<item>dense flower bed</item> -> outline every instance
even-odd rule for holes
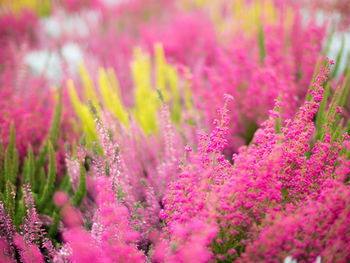
[[[349,93],[350,85],[348,27],[350,4],[346,1],[200,0],[64,0],[59,1],[37,0],[0,1],[0,262],[233,262],[350,262],[350,180]]]

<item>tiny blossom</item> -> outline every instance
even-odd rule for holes
[[[184,149],[186,152],[191,152],[192,150],[191,146],[190,145],[186,145]]]
[[[232,102],[234,100],[233,96],[228,94],[224,94],[224,100],[229,101],[227,102]]]
[[[310,200],[299,208],[294,213],[287,215],[281,215],[274,220],[266,223],[267,224],[255,241],[248,245],[247,249],[240,262],[252,262],[268,260],[283,260],[287,255],[291,255],[295,260],[302,259],[308,262],[316,262],[320,256],[323,262],[348,262],[350,257],[349,250],[349,230],[347,221],[349,217],[349,186],[342,185],[338,182],[332,182],[324,188],[318,198],[314,200]]]
[[[0,201],[0,241],[4,241],[5,242],[1,244],[4,246],[3,251],[4,255],[8,256],[12,256],[13,251],[14,253],[13,240],[16,230],[15,226],[14,226],[9,214],[6,211],[4,205],[2,201]]]
[[[341,114],[342,112],[342,111],[341,107],[337,106],[336,109],[338,114]]]
[[[42,223],[36,210],[36,208],[34,202],[30,185],[28,184],[23,186],[25,202],[27,211],[27,217],[26,217],[24,226],[22,230],[24,233],[24,240],[25,240],[27,244],[38,244],[40,238],[41,239],[45,233],[44,229],[42,227]]]
[[[24,238],[18,234],[16,234],[14,240],[15,244],[19,251],[21,261],[24,262],[33,262],[44,263],[43,255],[41,253],[38,247],[34,244],[30,244],[24,240]]]
[[[350,20],[350,5],[348,0],[291,0],[287,1],[259,0],[224,1],[170,0],[117,1],[101,0],[23,1],[0,1],[0,262],[52,262],[63,263],[98,262],[170,262],[350,262],[350,187],[350,157],[348,97],[337,98],[338,94],[347,95],[349,72],[338,65],[331,71],[332,60],[319,58],[329,48],[324,45],[330,37],[329,27],[334,21],[334,41]],[[77,98],[69,100],[70,86],[62,85],[62,110],[58,138],[54,138],[57,131],[50,128],[57,98],[57,89],[50,87],[62,80],[51,79],[52,57],[57,63],[56,76],[64,81],[71,78],[76,84]],[[51,162],[44,158],[49,140],[52,144],[57,162],[57,178],[51,186]],[[146,114],[144,120],[154,127],[154,132],[144,132],[138,112],[147,113],[149,106],[159,114]],[[15,144],[20,157],[12,159],[8,148],[12,124],[15,130]],[[77,74],[77,63],[83,59],[88,72],[95,72],[100,66],[99,74]],[[147,61],[138,61],[136,47],[148,52]],[[96,110],[90,117],[84,101],[93,100]],[[76,147],[75,142],[85,132],[87,145]],[[48,189],[50,198],[36,207],[37,202]],[[31,55],[45,53],[54,55],[34,58],[39,66],[32,64]],[[155,88],[161,90],[160,100],[155,98]],[[26,156],[29,148],[33,150],[33,160]],[[82,202],[75,206],[73,201],[84,195]],[[63,149],[65,144],[73,155],[66,155]],[[319,10],[328,18],[320,22]],[[337,61],[347,52],[342,50]],[[66,47],[73,45],[76,53]],[[120,110],[125,118],[120,122]]]
[[[57,206],[61,206],[61,207],[65,205],[68,201],[68,197],[67,193],[66,193],[62,191],[59,191],[55,193],[53,198],[54,202]]]
[[[66,160],[66,164],[70,181],[72,185],[72,187],[75,191],[77,189],[79,182],[79,178],[80,168],[79,161],[78,159],[74,159],[67,156],[65,160]]]

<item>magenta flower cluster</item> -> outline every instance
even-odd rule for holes
[[[45,262],[68,263],[99,262],[170,262],[350,262],[350,116],[349,112],[350,80],[349,54],[347,39],[350,4],[346,1],[260,0],[212,1],[182,0],[90,0],[0,1],[0,262]]]

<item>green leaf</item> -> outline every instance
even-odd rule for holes
[[[52,196],[53,195],[55,182],[56,176],[56,164],[55,153],[53,147],[53,146],[50,141],[48,146],[50,159],[49,157],[49,166],[48,177],[46,183],[44,187],[43,193],[40,199],[39,205],[39,209],[42,211],[46,204]]]
[[[60,214],[55,211],[54,210],[53,219],[53,223],[50,227],[48,231],[48,234],[51,239],[55,239],[54,238],[58,231],[57,232],[58,228],[59,222],[61,218]]]
[[[338,138],[341,138],[343,133],[344,133],[343,130],[343,123],[344,119],[341,119],[338,124],[334,129],[332,132],[332,134],[331,143],[336,142],[334,141]]]
[[[33,153],[31,146],[29,144],[26,157],[23,164],[22,177],[22,184],[27,184],[25,183],[29,182],[31,186],[34,182],[35,170],[34,160]]]
[[[15,214],[15,205],[16,191],[16,187],[14,184],[13,185],[9,179],[6,184],[5,189],[4,203],[7,210],[11,217],[14,218]]]
[[[44,170],[47,161],[48,147],[47,148],[48,144],[46,142],[43,147],[41,149],[39,156],[36,158],[35,163],[35,179],[34,177],[35,184],[32,184],[33,190],[33,191],[38,193],[40,188],[40,184],[38,183],[40,180],[40,176],[43,168]],[[39,175],[39,179],[38,177]]]
[[[324,61],[320,58],[319,58],[314,71],[313,78],[309,86],[309,90],[312,90],[313,88],[313,84],[315,81],[316,77],[318,74],[321,67],[321,66],[325,67],[328,66],[329,63],[324,63]],[[308,92],[306,96],[306,101],[308,102],[312,100],[312,95]]]
[[[264,60],[266,56],[266,52],[264,40],[264,34],[263,27],[261,23],[259,23],[258,32],[258,40],[260,55],[260,60],[261,64],[264,64]]]
[[[23,218],[26,214],[25,202],[23,198],[23,196],[18,202],[16,211],[15,215],[15,219],[14,221],[16,226],[18,226],[22,224],[22,220]],[[23,192],[22,190],[21,192]]]
[[[14,123],[12,123],[11,126],[10,138],[9,143],[7,148],[7,152],[12,159],[15,153],[15,132]]]
[[[346,102],[348,98],[349,94],[350,86],[350,72],[347,72],[345,80],[342,87],[342,93],[341,93],[338,105],[340,107],[342,107],[346,106]]]
[[[1,138],[0,141],[0,193],[2,193],[4,189],[5,185],[4,169],[3,164],[3,146]],[[1,133],[1,128],[0,131]]]
[[[67,191],[67,187],[68,189],[71,185],[70,184],[69,177],[67,173],[67,171],[64,176],[61,180],[57,189],[62,190],[63,190]]]
[[[5,154],[4,175],[4,181],[7,182],[8,180],[14,185],[16,185],[17,176],[19,167],[19,157],[18,152],[15,145],[15,130],[13,122],[11,126],[11,131],[10,140]]]
[[[86,177],[86,171],[84,165],[82,161],[80,161],[80,180],[78,188],[73,197],[72,200],[74,206],[79,206],[83,200],[86,195],[87,190]]]
[[[57,102],[54,115],[52,119],[50,131],[50,139],[51,143],[55,150],[57,147],[57,142],[60,136],[60,127],[62,111],[62,89],[60,88],[58,92],[58,102]]]
[[[335,61],[335,65],[330,75],[330,79],[331,78],[337,77],[336,76],[338,72],[339,67],[341,59],[343,56],[345,44],[345,40],[343,35],[341,45],[339,52],[338,51],[337,56]]]
[[[330,33],[326,44],[326,47],[323,53],[323,57],[326,57],[328,55],[331,43],[333,39],[335,30],[335,23],[333,23],[331,27]]]
[[[276,118],[275,123],[275,133],[278,134],[282,133],[281,128],[281,120],[280,118]]]
[[[28,178],[31,186],[35,184],[35,164],[34,155],[31,146],[29,146],[28,151],[27,157],[28,163]]]
[[[349,73],[349,69],[350,63],[346,63],[345,68],[343,73],[345,74],[343,75],[347,75]],[[345,61],[350,61],[350,53],[349,51],[346,57]]]
[[[39,195],[37,196],[41,196],[43,193],[46,182],[46,175],[44,167],[42,167],[39,172],[38,174],[38,178],[36,178],[36,183],[35,185],[37,186],[38,190],[36,193]]]
[[[317,141],[321,139],[321,138],[324,134],[324,128],[322,127],[326,122],[326,115],[325,117],[326,108],[328,100],[330,93],[330,86],[328,82],[324,92],[324,97],[320,104],[317,114],[316,121],[316,132],[315,141]]]

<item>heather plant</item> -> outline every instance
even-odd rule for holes
[[[163,23],[154,23],[150,25],[143,25],[140,30],[140,31],[144,44],[150,51],[155,43],[161,43],[164,48],[164,52],[167,59],[171,60],[174,64],[182,65],[190,68],[195,73],[202,72],[205,66],[210,65],[215,61],[216,49],[219,45],[219,41],[217,33],[212,23],[208,17],[201,12],[190,12],[185,14],[180,13],[176,15],[170,20]]]
[[[11,129],[11,125],[13,125],[17,133],[16,146],[19,152],[20,158],[22,161],[27,153],[27,149],[30,144],[35,154],[39,153],[42,142],[47,135],[52,113],[52,109],[44,104],[45,99],[48,101],[52,100],[48,94],[41,96],[38,93],[35,98],[35,86],[34,91],[27,95],[21,92],[12,90],[5,84],[2,88],[0,95],[1,97],[1,136],[2,144],[6,147],[9,143]]]
[[[155,57],[153,65],[148,54],[144,54],[140,48],[135,49],[134,54],[134,59],[131,64],[132,73],[134,82],[134,94],[135,98],[133,107],[127,107],[121,97],[121,91],[115,74],[112,69],[105,70],[100,68],[98,72],[98,93],[97,93],[92,80],[83,64],[80,65],[79,69],[84,90],[83,99],[85,103],[78,96],[77,91],[82,89],[75,89],[72,79],[68,83],[68,90],[75,110],[83,125],[84,130],[87,136],[87,141],[90,147],[91,142],[97,140],[97,133],[95,129],[93,118],[89,113],[87,102],[90,101],[97,109],[104,108],[114,114],[117,119],[127,128],[129,125],[129,116],[131,112],[145,133],[147,135],[158,130],[157,123],[157,112],[160,106],[160,101],[158,98],[158,91],[162,94],[163,99],[170,104],[171,110],[171,118],[175,124],[180,124],[181,120],[182,100],[189,101],[190,95],[182,86],[176,69],[166,62],[162,48],[159,44],[155,46]],[[154,80],[151,75],[155,75]],[[188,106],[189,103],[184,105]]]
[[[220,112],[221,120],[215,122],[216,127],[211,134],[201,137],[197,154],[186,162],[178,180],[169,184],[169,190],[164,200],[164,209],[160,215],[167,223],[167,230],[171,233],[173,225],[177,223],[186,223],[194,217],[209,222],[217,222],[219,229],[218,237],[213,240],[212,248],[218,261],[229,261],[239,257],[246,247],[246,240],[252,239],[252,231],[255,225],[259,225],[265,216],[276,211],[283,211],[288,208],[292,210],[311,196],[317,196],[326,181],[334,177],[334,168],[340,160],[338,155],[344,150],[342,146],[343,142],[348,140],[348,135],[341,133],[342,129],[339,125],[334,125],[338,117],[331,104],[320,128],[324,130],[321,137],[313,142],[314,126],[313,119],[323,98],[323,85],[326,81],[330,70],[327,65],[320,69],[309,92],[310,98],[298,111],[294,119],[286,122],[286,127],[281,126],[278,105],[264,124],[264,128],[257,131],[251,144],[240,149],[238,154],[233,157],[234,165],[230,164],[221,153],[226,143],[225,134],[227,134],[229,122],[226,105]],[[340,97],[336,95],[332,101],[337,101]]]
[[[349,260],[348,243],[349,151],[349,67],[338,66],[346,53],[346,43],[344,39],[335,59],[336,65],[331,69],[333,62],[319,57],[329,53],[333,35],[340,29],[336,26],[329,32],[330,21],[319,22],[312,12],[300,1],[241,0],[237,1],[147,0],[116,1],[93,0],[42,1],[18,1],[1,2],[0,39],[4,47],[0,53],[0,119],[2,123],[0,146],[0,262],[209,262],[289,262],[345,262]],[[42,51],[48,60],[38,68],[27,57],[35,58]],[[336,1],[333,7],[346,15],[346,7]],[[59,81],[68,85],[62,89],[48,88]],[[57,60],[57,69],[51,69],[51,57]]]
[[[182,154],[179,147],[175,145],[175,141],[180,139],[170,121],[169,110],[165,105],[161,105],[160,121],[161,133],[159,138],[147,137],[135,119],[130,119],[128,131],[124,125],[115,125],[116,120],[113,115],[103,111],[99,117],[97,111],[91,104],[96,123],[96,128],[100,145],[102,149],[102,154],[97,150],[87,151],[81,148],[75,155],[67,160],[68,171],[73,190],[77,188],[76,195],[72,197],[73,204],[80,205],[87,223],[91,226],[91,230],[84,230],[81,223],[67,223],[63,215],[64,222],[68,228],[63,234],[65,244],[58,253],[56,257],[57,261],[65,259],[79,262],[85,258],[93,258],[98,261],[116,262],[114,261],[126,262],[131,261],[140,262],[145,260],[145,253],[149,252],[150,240],[153,232],[162,229],[158,216],[161,200],[165,193],[167,183],[175,179],[178,160]],[[78,178],[78,174],[85,170],[83,163],[87,164],[89,159],[89,169],[86,175],[86,186],[84,190],[87,196],[94,196],[94,203],[83,195],[78,204],[74,203],[81,189],[82,177]],[[92,249],[81,257],[80,249],[88,244]],[[149,143],[153,144],[155,151],[150,151]],[[202,229],[198,234],[199,235],[206,230]],[[148,154],[143,149],[148,149]],[[86,208],[92,210],[87,212]],[[119,236],[116,240],[115,235]]]
[[[37,36],[35,31],[38,27],[38,19],[35,14],[30,11],[26,11],[16,15],[10,12],[3,12],[0,16],[0,26],[1,24],[0,38],[2,49],[0,55],[1,68],[1,72],[3,71],[3,67],[11,63],[14,55],[13,49],[17,49],[21,44],[25,43],[29,44],[34,44],[37,40]]]
[[[246,251],[238,262],[254,262],[258,261],[281,262],[285,257],[289,255],[300,262],[315,262],[317,257],[321,257],[321,262],[349,262],[349,247],[349,230],[347,221],[349,217],[348,204],[349,186],[337,181],[330,181],[325,186],[318,198],[309,200],[298,208],[294,213],[277,215],[273,220],[266,219],[267,223],[261,228],[261,232],[254,242],[248,245]]]
[[[73,262],[84,262],[91,259],[97,262],[131,262],[141,262],[144,256],[137,248],[136,243],[139,234],[132,228],[132,222],[127,208],[117,200],[113,188],[112,180],[101,174],[95,180],[95,185],[97,190],[96,203],[96,209],[94,215],[94,222],[92,226],[92,230],[88,232],[84,230],[82,226],[77,223],[68,225],[68,231],[64,232],[63,239],[67,242],[66,247],[61,248],[56,257],[58,262],[66,262],[61,260],[70,260]],[[69,217],[75,212],[71,211],[67,216]],[[65,252],[69,249],[69,253]]]
[[[176,224],[173,229],[170,239],[154,239],[154,246],[150,253],[153,262],[210,262],[213,258],[213,253],[207,249],[213,239],[217,233],[217,228],[216,226],[197,219],[189,221],[187,224]]]
[[[14,125],[12,125],[10,138],[7,147],[1,148],[0,190],[1,210],[2,215],[1,222],[1,226],[6,226],[1,233],[1,238],[4,245],[4,256],[14,260],[18,256],[21,262],[32,262],[29,260],[41,260],[37,262],[44,262],[42,253],[48,258],[52,258],[54,253],[54,248],[49,238],[57,242],[54,238],[57,233],[60,215],[52,200],[55,189],[63,189],[71,193],[71,187],[67,178],[60,173],[57,168],[56,156],[59,156],[59,146],[62,103],[60,94],[56,107],[55,113],[51,122],[51,128],[48,136],[38,154],[35,154],[29,145],[28,152],[25,158],[21,161],[16,145],[16,137]],[[77,190],[75,194],[80,193]]]
[[[159,5],[163,9],[159,16],[159,20],[155,20],[153,11],[149,11],[149,21],[145,22],[140,19],[131,24],[127,18],[119,29],[113,27],[111,11],[108,17],[103,18],[108,27],[103,41],[104,45],[98,45],[98,38],[91,47],[99,55],[101,46],[105,50],[106,39],[109,33],[112,39],[119,39],[122,35],[115,33],[128,29],[136,34],[132,37],[126,37],[117,43],[123,43],[123,49],[118,52],[117,58],[111,59],[112,54],[104,55],[101,63],[105,65],[112,61],[116,62],[108,65],[114,68],[120,82],[121,92],[121,97],[126,105],[131,105],[133,100],[130,90],[131,73],[126,71],[124,65],[132,56],[131,49],[127,46],[137,45],[146,46],[151,53],[155,42],[159,42],[163,45],[166,58],[176,65],[188,67],[192,71],[191,86],[195,107],[200,109],[201,113],[198,125],[206,127],[209,131],[213,127],[211,124],[215,117],[215,105],[223,103],[222,98],[222,93],[231,93],[236,99],[230,109],[232,113],[231,130],[231,135],[229,139],[228,154],[237,151],[238,147],[247,143],[252,139],[254,132],[267,117],[269,109],[273,107],[275,98],[280,97],[281,103],[281,114],[284,119],[292,118],[305,97],[307,89],[312,80],[314,69],[318,56],[322,51],[322,45],[326,38],[326,23],[319,25],[313,15],[303,24],[304,18],[297,6],[291,5],[287,2],[283,4],[270,1],[235,1],[235,3],[223,3],[219,1],[213,1],[209,6],[217,6],[218,11],[211,14],[199,11],[195,8],[184,13],[182,8],[175,9],[171,15],[165,6]],[[222,35],[220,29],[215,28],[216,22],[223,28],[227,28],[226,23],[235,24],[233,31]],[[119,12],[125,8],[127,14],[131,5],[125,4],[120,6]],[[138,11],[144,10],[141,4],[134,3]],[[219,17],[224,17],[223,21],[217,21],[212,15]],[[161,14],[169,14],[169,18],[165,20]],[[201,9],[207,1],[201,1]],[[118,54],[123,53],[123,58]]]
[[[297,1],[291,0],[292,3],[297,5],[302,6],[310,12],[318,12],[323,15],[321,16],[328,17],[324,19],[329,19],[333,20],[336,24],[337,28],[342,31],[348,31],[349,15],[349,11],[350,5],[348,1],[340,0],[333,1],[325,0],[303,1]]]
[[[9,216],[8,211],[4,206],[2,202],[0,202],[1,225],[3,228],[0,239],[3,243],[3,249],[1,255],[6,261],[4,262],[15,262],[18,260],[21,262],[44,262],[44,255],[50,261],[55,253],[55,250],[50,239],[43,237],[46,233],[41,219],[40,219],[35,206],[33,196],[30,185],[28,184],[23,186],[23,191],[24,201],[21,205],[25,211],[25,219],[23,224],[19,225],[17,230]],[[20,232],[16,234],[16,230]]]
[[[59,149],[60,129],[62,105],[61,96],[59,96],[49,135],[38,156],[35,155],[29,146],[28,154],[21,165],[20,165],[18,152],[15,145],[15,131],[13,126],[10,141],[3,155],[4,162],[1,166],[1,192],[0,197],[1,201],[1,223],[2,229],[0,238],[2,243],[3,248],[1,256],[9,262],[14,262],[18,261],[23,262],[51,262],[56,255],[56,251],[55,246],[62,231],[58,229],[62,222],[61,214],[59,208],[62,203],[57,195],[53,200],[53,193],[58,190],[68,193],[72,196],[71,201],[72,205],[79,206],[82,202],[86,194],[86,184],[85,167],[81,165],[78,171],[78,184],[76,189],[69,180],[68,175],[60,174],[57,170],[56,156]]]
[[[113,125],[114,119],[104,111],[103,116],[104,125],[100,120],[97,124],[97,129],[99,136],[99,141],[103,150],[103,157],[105,161],[107,175],[113,179],[115,187],[120,187],[118,195],[122,196],[125,203],[130,207],[137,205],[144,205],[151,210],[146,212],[152,214],[148,215],[148,219],[154,220],[159,211],[159,204],[166,191],[166,185],[176,178],[176,173],[178,161],[182,154],[181,150],[183,146],[182,139],[171,122],[170,119],[169,108],[163,104],[160,109],[159,126],[161,129],[159,136],[146,136],[141,128],[135,120],[131,119],[129,128],[127,129],[120,125]],[[159,227],[159,222],[155,219],[156,225]],[[98,165],[98,167],[103,167],[103,162]],[[148,150],[153,147],[153,151]]]
[[[96,8],[92,10],[84,8],[77,10],[79,15],[63,12],[59,9],[52,14],[51,20],[55,26],[52,34],[57,36],[53,39],[48,39],[49,46],[57,46],[57,42],[63,45],[65,43],[74,43],[79,46],[83,55],[85,64],[89,71],[93,72],[98,70],[99,67],[113,69],[119,82],[120,94],[122,101],[128,106],[132,106],[134,97],[131,86],[133,85],[132,72],[129,66],[132,60],[134,48],[140,46],[145,50],[145,41],[141,35],[141,25],[150,26],[149,24],[155,20],[162,21],[166,17],[170,18],[177,13],[173,7],[170,11],[168,7],[172,1],[165,1],[153,0],[141,1],[134,0],[130,1],[120,1],[108,4],[107,1],[91,1]],[[155,43],[152,43],[149,50],[145,51],[151,52]],[[90,4],[83,1],[87,8]],[[80,3],[79,1],[73,0],[72,2]],[[67,24],[67,20],[72,22]],[[69,76],[70,79],[75,76]]]
[[[166,58],[174,64],[189,67],[193,74],[192,83],[192,91],[195,95],[195,106],[202,111],[199,125],[212,129],[211,123],[215,117],[215,104],[222,103],[222,93],[231,93],[237,100],[231,105],[232,119],[239,120],[231,123],[230,151],[236,151],[239,146],[250,141],[254,132],[267,116],[268,111],[273,105],[273,99],[280,95],[283,102],[283,116],[290,118],[303,100],[308,86],[312,79],[313,69],[324,35],[324,26],[315,26],[313,18],[307,26],[300,24],[301,17],[298,11],[293,12],[288,4],[281,5],[268,1],[239,1],[235,4],[231,3],[226,6],[218,0],[218,14],[224,13],[225,8],[232,11],[225,21],[237,22],[236,30],[225,36],[224,45],[220,41],[222,36],[215,27],[206,12],[186,10],[173,6],[170,1],[158,2],[153,3],[156,8],[148,8],[146,3],[132,1],[115,6],[111,10],[101,7],[101,16],[91,20],[87,13],[80,14],[88,33],[81,37],[76,34],[61,36],[60,42],[65,42],[67,37],[78,43],[82,47],[88,70],[97,71],[97,65],[114,69],[119,83],[121,101],[127,108],[137,104],[137,92],[132,87],[132,81],[136,81],[134,69],[125,66],[132,60],[133,46],[140,46],[151,52],[155,43],[159,42],[163,45]],[[136,119],[148,119],[143,116],[152,116],[151,126],[146,129],[155,130],[155,108],[152,113],[144,114]],[[93,131],[93,123],[90,119],[89,129]],[[281,34],[284,36],[279,42],[276,36]],[[250,33],[245,34],[247,28],[251,28]],[[293,59],[284,54],[293,54]],[[269,89],[270,82],[275,88]],[[241,76],[242,80],[231,76]],[[261,101],[260,105],[256,105],[255,101]],[[250,15],[241,16],[242,12]],[[216,103],[211,103],[214,98]],[[246,57],[241,56],[248,53]],[[97,138],[95,133],[93,139]]]
[[[240,35],[232,40],[232,47],[221,49],[217,56],[216,63],[208,67],[205,72],[208,77],[204,78],[194,75],[191,89],[195,99],[194,105],[204,112],[203,117],[206,126],[210,126],[215,112],[212,106],[222,102],[222,93],[229,93],[237,99],[231,104],[231,121],[230,152],[237,150],[239,146],[250,142],[255,131],[267,117],[269,110],[274,106],[274,99],[279,98],[281,102],[280,114],[283,119],[292,118],[304,99],[308,88],[312,80],[315,65],[321,50],[321,43],[325,36],[324,27],[316,26],[312,19],[306,26],[301,24],[298,12],[293,13],[291,26],[286,27],[288,15],[281,11],[281,23],[263,25],[256,31],[255,38]],[[280,38],[275,37],[278,35],[285,36]],[[213,98],[217,103],[212,104]],[[300,49],[300,45],[306,48]]]
[[[11,126],[13,124],[17,134],[17,138],[15,142],[21,162],[27,154],[27,150],[30,145],[35,155],[38,155],[45,139],[49,132],[50,123],[54,112],[54,106],[58,92],[49,88],[41,89],[49,85],[48,81],[40,75],[33,75],[25,63],[26,54],[32,49],[40,45],[40,38],[37,31],[39,27],[38,19],[35,14],[28,11],[15,14],[8,12],[2,13],[0,17],[1,29],[0,39],[2,46],[0,62],[1,66],[0,71],[0,82],[1,88],[0,93],[1,115],[1,130],[0,135],[2,144],[6,147],[9,142]]]

